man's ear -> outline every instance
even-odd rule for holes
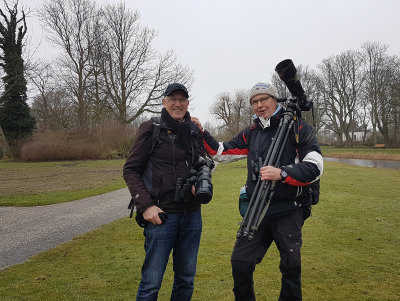
[[[165,107],[166,99],[164,97],[162,100],[163,107]]]

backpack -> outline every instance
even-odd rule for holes
[[[159,142],[160,126],[160,117],[152,117],[151,119],[153,122],[152,141],[152,143],[150,151],[150,155],[151,155],[157,142]],[[134,203],[134,199],[132,197],[128,206],[128,209],[130,209],[130,213],[129,217],[132,218],[134,209],[135,209]],[[143,227],[145,226],[145,222],[142,216],[140,220],[140,216],[136,215],[136,220],[139,225],[139,226]]]

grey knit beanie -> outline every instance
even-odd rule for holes
[[[272,85],[268,83],[265,83],[259,82],[252,87],[249,96],[249,100],[251,103],[251,100],[254,96],[263,94],[267,94],[272,96],[276,98],[278,98],[278,94],[276,88]]]

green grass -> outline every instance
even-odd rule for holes
[[[327,162],[321,182],[321,194],[320,203],[314,207],[312,216],[307,220],[303,229],[303,295],[305,300],[400,300],[400,263],[398,259],[400,218],[400,175],[398,170],[380,169],[352,166],[339,163]],[[31,258],[25,263],[13,266],[0,272],[0,300],[134,300],[144,256],[142,231],[131,218],[123,218],[77,238],[70,242]],[[213,178],[215,191],[213,200],[203,207],[203,231],[198,260],[198,269],[193,300],[204,301],[214,300],[223,301],[233,300],[230,256],[240,220],[237,202],[240,187],[245,181],[245,161],[218,166]],[[279,255],[274,244],[254,272],[257,300],[277,300],[280,288]],[[171,263],[169,262],[160,294],[159,300],[169,300],[173,276]]]
[[[371,147],[357,147],[351,148],[345,147],[323,146],[322,145],[321,149],[324,156],[331,157],[353,158],[366,159],[373,159],[400,160],[400,148],[394,149],[395,148],[389,149],[374,149]]]
[[[75,200],[112,191],[126,186],[122,176],[122,168],[125,160],[62,161],[48,162],[21,162],[0,160],[0,206],[31,206],[52,204]]]
[[[122,178],[122,168],[125,160],[90,160],[68,161],[40,162],[24,162],[0,160],[0,206],[32,206],[53,204],[75,200],[104,193],[121,188],[126,187],[124,180]],[[361,148],[343,148],[324,146],[322,150],[324,156],[354,158],[400,160],[400,149],[383,149]]]

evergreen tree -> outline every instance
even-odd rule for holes
[[[4,83],[4,90],[0,100],[0,124],[8,141],[14,141],[31,134],[35,126],[35,119],[31,116],[29,107],[27,103],[27,84],[24,74],[24,61],[22,57],[23,42],[27,29],[24,12],[22,9],[22,16],[18,18],[18,0],[11,9],[5,0],[4,3],[8,12],[4,13],[0,8],[0,47],[2,50],[2,54],[0,57],[0,65],[3,69],[5,74],[2,79]]]

